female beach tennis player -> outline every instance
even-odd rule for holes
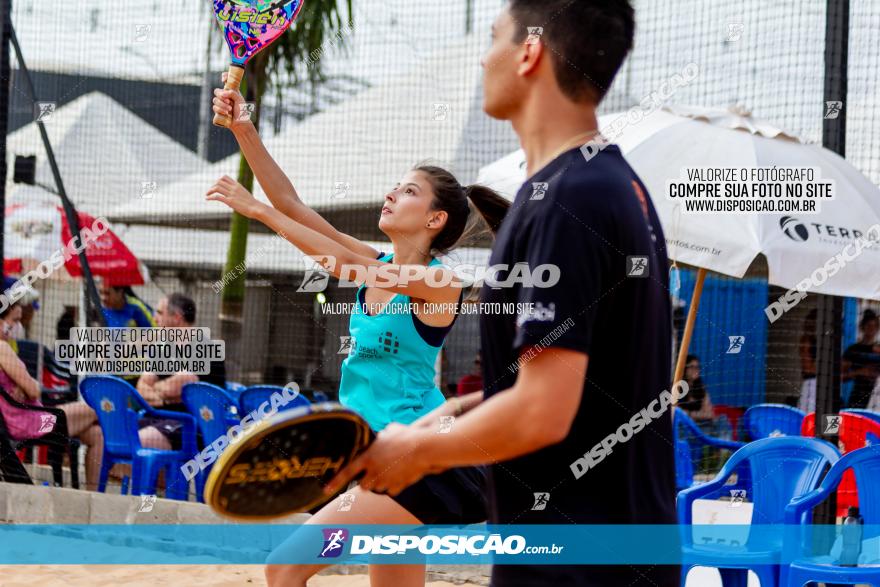
[[[260,203],[239,183],[225,176],[209,189],[207,199],[222,202],[242,215],[261,221],[325,267],[332,275],[354,281],[364,278],[343,274],[344,265],[363,267],[366,280],[357,291],[357,301],[350,320],[353,351],[343,363],[339,395],[341,403],[361,414],[374,430],[380,431],[391,423],[439,426],[436,415],[425,417],[446,400],[434,383],[435,363],[444,340],[453,325],[462,296],[462,285],[449,268],[441,265],[435,256],[454,248],[469,226],[470,202],[494,232],[500,224],[510,203],[493,191],[481,186],[463,187],[449,171],[433,166],[421,165],[408,172],[385,197],[378,228],[391,239],[391,252],[386,254],[338,230],[300,200],[292,184],[267,151],[251,121],[239,117],[243,100],[239,92],[217,89],[213,103],[214,113],[233,116],[231,129],[272,206]],[[484,468],[463,468],[429,476],[394,497],[353,488],[341,508],[341,497],[335,498],[310,519],[309,523],[322,525],[357,524],[470,524],[486,520]],[[302,585],[326,565],[288,565],[283,556],[297,547],[295,534],[269,557],[267,571],[270,587]],[[425,585],[425,567],[417,565],[370,565],[371,583],[396,586]],[[479,402],[482,391],[450,400],[447,411],[452,416]]]

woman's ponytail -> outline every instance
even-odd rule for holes
[[[497,232],[510,206],[510,202],[495,191],[485,186],[474,184],[465,188],[465,194],[479,214],[489,227],[494,236]]]

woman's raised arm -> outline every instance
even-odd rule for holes
[[[361,255],[375,258],[378,254],[377,250],[357,239],[338,230],[318,213],[302,202],[291,181],[275,161],[264,145],[255,127],[246,113],[243,97],[238,91],[215,89],[215,97],[213,101],[213,112],[231,117],[233,122],[230,128],[254,174],[273,206],[291,219],[328,237]]]

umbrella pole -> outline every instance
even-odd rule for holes
[[[675,374],[673,380],[673,384],[682,380],[684,372],[687,355],[701,298],[703,287],[707,271],[703,268],[699,268],[697,273],[695,285],[690,304],[675,370]],[[677,396],[673,400],[677,403]]]

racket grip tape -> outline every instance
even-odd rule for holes
[[[224,87],[225,90],[231,90],[238,91],[240,87],[245,71],[245,69],[239,66],[231,65],[229,69],[226,81]],[[213,119],[213,125],[229,128],[233,122],[232,116],[224,116],[216,113]]]

